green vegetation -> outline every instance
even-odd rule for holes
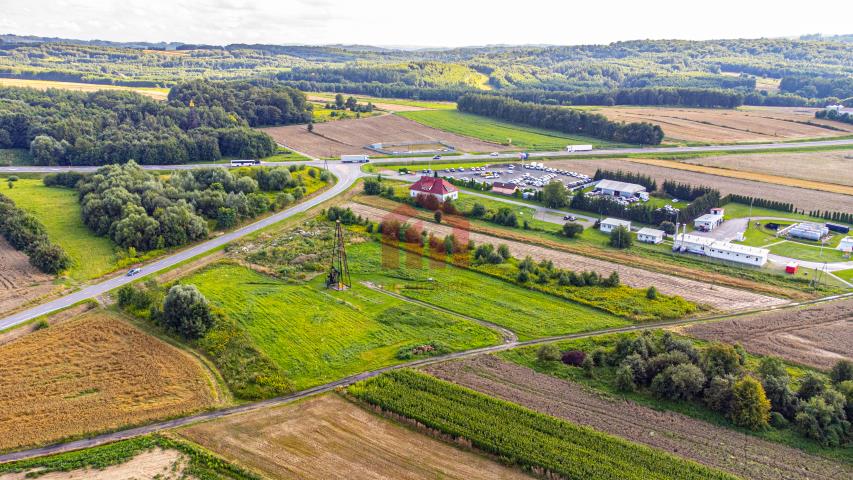
[[[100,446],[43,457],[0,464],[0,473],[18,473],[27,472],[27,478],[34,478],[54,472],[68,472],[85,469],[93,469],[102,470],[108,467],[125,463],[142,453],[156,448],[176,450],[188,458],[189,462],[183,473],[194,478],[203,479],[242,480],[256,480],[260,478],[255,474],[229,462],[189,442],[155,434],[107,444]]]
[[[311,159],[302,155],[296,152],[286,149],[279,147],[275,154],[271,156],[260,159],[264,162],[278,162],[301,161],[307,161]]]
[[[411,348],[437,340],[455,351],[487,346],[499,342],[498,335],[484,327],[431,309],[415,306],[368,288],[356,282],[351,289],[344,291],[326,290],[321,276],[303,284],[290,283],[261,274],[241,266],[226,263],[214,265],[185,279],[181,283],[196,285],[215,307],[245,331],[254,346],[274,363],[296,390],[328,382],[363,371],[398,363],[398,351],[405,347]],[[351,265],[358,262],[351,258]]]
[[[853,282],[853,269],[846,269],[848,270],[844,270],[832,272],[834,275],[840,278],[849,282]]]
[[[27,149],[22,149],[0,148],[0,166],[11,166],[28,165],[32,164],[32,158]]]
[[[816,376],[818,385],[824,389],[829,382],[824,375],[807,368],[785,363],[776,359],[748,354],[741,347],[703,342],[659,332],[647,332],[606,335],[555,343],[560,351],[580,351],[595,359],[591,375],[583,369],[555,361],[543,361],[538,354],[538,347],[525,347],[499,353],[502,358],[547,374],[579,383],[608,395],[629,400],[655,409],[675,411],[701,420],[840,461],[853,462],[853,446],[847,445],[825,448],[820,441],[800,433],[794,422],[805,377]],[[786,418],[786,422],[771,422],[770,426],[752,423],[746,419],[764,418],[761,396],[752,388],[741,385],[741,395],[757,402],[742,402],[740,409],[735,401],[736,381],[745,378],[759,379],[772,407],[771,415],[778,414]],[[673,383],[672,368],[699,367],[694,374],[699,376],[698,386],[691,389],[687,372],[675,377],[677,381]],[[663,373],[669,369],[669,375]]]
[[[3,194],[12,199],[17,206],[35,216],[44,226],[50,240],[64,249],[71,259],[71,265],[66,274],[75,281],[84,281],[101,276],[115,269],[120,259],[116,252],[117,246],[109,239],[95,236],[82,221],[81,208],[78,202],[77,192],[73,189],[57,187],[46,187],[41,180],[31,179],[20,179],[13,189],[4,190]]]
[[[847,260],[842,252],[830,246],[827,246],[821,249],[818,244],[812,245],[796,241],[785,241],[768,247],[771,253],[804,261],[823,262],[842,262]]]
[[[474,447],[530,471],[544,471],[574,479],[636,479],[659,478],[685,479],[734,478],[726,474],[671,455],[523,408],[515,404],[493,398],[412,370],[402,370],[388,373],[348,387],[348,392],[355,397],[389,412],[406,417],[454,438],[460,437],[470,441]]]
[[[523,126],[468,113],[464,113],[457,110],[429,110],[425,111],[399,112],[400,115],[428,126],[442,130],[499,144],[510,145],[525,150],[560,150],[573,143],[593,144],[600,148],[619,146],[618,144],[580,135],[570,135],[555,131]]]

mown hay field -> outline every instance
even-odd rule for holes
[[[228,459],[250,467],[272,478],[326,479],[339,477],[381,479],[519,479],[530,478],[517,470],[506,467],[483,457],[454,447],[375,415],[334,394],[328,394],[278,408],[270,408],[200,424],[176,432]]]
[[[57,89],[90,92],[105,90],[119,90],[132,91],[152,98],[156,100],[165,100],[169,92],[169,88],[141,87],[136,87],[69,82],[10,78],[0,78],[0,86],[11,87],[24,87],[38,89],[38,90]]]
[[[149,335],[111,313],[97,310],[68,321],[39,330],[0,346],[0,433],[0,450],[14,449],[191,413],[216,405],[218,401],[211,373],[191,355]]]
[[[853,134],[853,125],[814,118],[815,109],[796,107],[744,107],[737,109],[709,109],[665,107],[661,108],[647,107],[601,107],[593,110],[613,120],[631,122],[648,122],[660,125],[665,134],[665,139],[685,142],[708,143],[774,142],[797,139],[837,137]]]
[[[829,150],[824,151],[789,153],[769,153],[711,156],[683,159],[678,160],[683,163],[730,170],[737,172],[747,172],[785,177],[810,181],[849,186],[853,186],[853,150]]]
[[[50,293],[57,288],[52,283],[53,277],[41,272],[30,263],[27,256],[10,245],[4,238],[0,235],[0,313],[19,308],[33,300]]]

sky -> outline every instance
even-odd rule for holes
[[[834,34],[853,34],[853,1],[729,0],[694,2],[687,0],[574,0],[517,0],[513,1],[449,0],[408,1],[402,0],[262,0],[0,0],[0,33],[120,41],[168,41],[222,45],[232,43],[305,44],[359,44],[389,46],[422,46],[451,47],[496,44],[599,44],[622,40],[674,38],[696,40],[728,38],[788,37],[811,33]]]

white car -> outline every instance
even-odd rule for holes
[[[134,276],[140,273],[143,270],[140,268],[132,268],[132,269],[128,271],[127,276]]]
[[[497,152],[494,152],[490,153],[490,156],[493,157],[498,157],[499,155],[499,153]]]

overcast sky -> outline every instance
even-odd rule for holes
[[[853,33],[853,1],[729,0],[694,2],[687,0],[518,0],[510,1],[452,0],[255,0],[0,0],[0,33],[121,41],[174,41],[191,43],[352,44],[426,46],[456,46],[498,44],[576,44],[607,43],[620,40],[669,38],[690,39],[777,37],[814,33],[832,34]]]

